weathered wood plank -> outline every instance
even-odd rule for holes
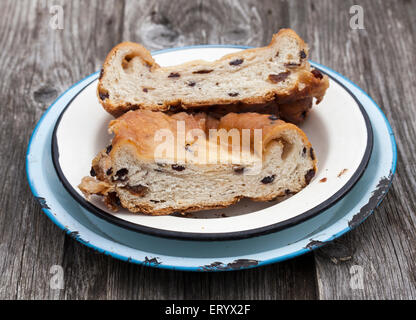
[[[0,84],[1,109],[0,122],[0,137],[3,150],[0,155],[0,176],[2,181],[0,196],[1,209],[0,220],[0,266],[1,270],[0,285],[0,298],[9,299],[52,299],[65,297],[61,290],[52,290],[48,284],[52,275],[49,273],[52,265],[65,265],[64,234],[40,210],[28,187],[25,172],[25,154],[31,132],[43,112],[57,96],[78,80],[98,69],[108,51],[119,39],[120,30],[115,17],[122,18],[122,3],[96,3],[57,1],[0,1],[0,24],[1,35],[0,70],[2,77]],[[49,24],[51,18],[50,9],[52,5],[61,5],[64,10],[64,30],[53,30]],[[75,279],[68,278],[68,287],[77,285]]]
[[[259,5],[258,1],[253,0],[243,1],[234,0],[188,1],[133,1],[127,0],[125,10],[125,25],[123,29],[123,39],[141,43],[150,50],[198,44],[232,44],[258,46],[268,44],[273,34],[281,28],[288,26],[288,2],[284,0],[279,1],[265,0]]]
[[[30,192],[25,178],[25,155],[29,136],[36,122],[44,109],[43,101],[35,101],[34,93],[40,88],[37,86],[48,79],[43,73],[43,64],[41,60],[42,48],[37,40],[39,34],[32,31],[36,28],[37,3],[31,2],[23,6],[17,1],[1,1],[0,6],[1,17],[0,22],[1,37],[0,70],[2,77],[0,85],[1,106],[0,125],[0,131],[1,143],[3,150],[0,154],[0,176],[2,180],[0,195],[1,210],[0,221],[0,241],[1,245],[0,256],[1,271],[0,284],[0,297],[6,299],[47,297],[52,298],[59,297],[59,293],[51,292],[48,285],[49,269],[52,265],[59,263],[62,258],[63,234],[43,215]],[[30,45],[21,45],[25,43]]]
[[[415,207],[416,199],[416,169],[414,157],[416,146],[413,142],[416,137],[416,120],[413,97],[416,93],[415,83],[416,77],[412,69],[416,62],[415,47],[415,32],[416,5],[410,1],[379,1],[375,0],[363,2],[365,30],[350,30],[349,25],[349,8],[355,1],[344,1],[341,7],[333,1],[314,1],[315,10],[311,10],[306,24],[313,26],[307,36],[319,38],[319,44],[314,47],[313,55],[319,54],[318,61],[338,71],[351,79],[369,93],[381,107],[389,119],[397,138],[399,160],[392,188],[380,208],[362,225],[341,239],[339,243],[346,251],[353,252],[351,260],[337,265],[331,262],[327,255],[318,253],[316,259],[319,294],[320,299],[414,299],[416,295],[415,261],[416,255]],[[319,24],[312,23],[320,20]],[[362,285],[357,285],[362,280]]]
[[[130,264],[123,262],[112,260],[105,276],[108,282],[107,291],[107,299],[179,299],[183,300],[202,299],[212,300],[233,299],[245,299],[249,300],[264,299],[316,299],[315,281],[312,255],[307,255],[298,259],[254,269],[229,272],[197,273],[154,269]],[[87,276],[82,276],[85,282],[90,281]]]

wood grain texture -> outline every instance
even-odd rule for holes
[[[332,15],[333,25],[323,39],[332,46],[331,51],[319,46],[320,62],[342,73],[369,93],[382,109],[390,121],[397,139],[398,155],[397,172],[390,190],[382,205],[367,221],[352,232],[341,239],[343,245],[354,251],[352,259],[338,265],[329,262],[327,258],[317,255],[316,259],[319,295],[323,299],[416,299],[416,273],[415,264],[416,252],[415,211],[416,195],[416,163],[414,159],[416,128],[415,106],[412,98],[416,92],[415,83],[416,77],[413,71],[416,60],[414,24],[416,15],[416,4],[411,1],[362,1],[364,12],[365,30],[349,30],[338,25],[349,23],[340,15]],[[332,1],[328,2],[315,1],[315,12],[335,12],[337,8]],[[362,267],[363,289],[352,289],[350,284],[357,275],[355,271]],[[346,1],[342,3],[347,9],[354,1]],[[318,14],[310,14],[311,22],[317,20]]]
[[[1,35],[0,42],[2,49],[0,55],[2,80],[0,84],[1,109],[0,122],[1,142],[3,149],[0,155],[1,198],[0,233],[0,265],[2,273],[0,280],[0,298],[9,299],[52,299],[64,297],[64,292],[50,289],[49,282],[51,277],[50,268],[54,265],[65,265],[66,237],[41,211],[30,191],[26,180],[25,169],[25,156],[30,134],[41,115],[57,96],[77,81],[97,70],[101,64],[106,52],[119,40],[120,30],[109,28],[103,35],[102,30],[111,18],[115,25],[121,20],[123,7],[117,2],[110,2],[105,5],[96,3],[57,1],[0,1],[0,10],[2,17],[0,24]],[[51,15],[48,9],[53,5],[62,5],[65,13],[64,30],[52,30],[49,25]],[[108,16],[108,12],[113,12],[118,18]]]
[[[63,254],[62,247],[64,239],[61,233],[57,228],[52,226],[46,217],[40,213],[39,206],[35,201],[29,190],[25,175],[25,156],[28,138],[36,122],[44,110],[43,104],[35,101],[34,93],[39,89],[38,84],[47,80],[45,74],[49,72],[44,69],[44,63],[40,59],[42,49],[38,40],[42,30],[37,33],[33,32],[38,21],[37,4],[30,2],[26,7],[14,1],[1,1],[0,10],[3,14],[0,23],[1,34],[0,43],[3,49],[0,55],[2,80],[0,84],[1,107],[0,126],[0,133],[3,150],[0,155],[0,175],[2,179],[1,188],[0,245],[1,243],[0,259],[2,275],[0,279],[0,297],[11,299],[27,297],[32,298],[40,297],[55,298],[54,293],[49,291],[46,280],[50,266],[60,262]],[[21,43],[31,43],[22,47]],[[46,233],[52,238],[45,237]]]
[[[151,0],[77,1],[24,1],[2,0],[0,4],[0,73],[2,77],[0,84],[0,137],[3,150],[0,154],[0,274],[0,299],[227,299],[389,299],[416,298],[416,179],[415,146],[416,130],[416,108],[412,99],[416,94],[414,66],[416,62],[416,5],[413,1],[375,0],[358,1],[324,0],[272,1],[238,0],[155,1]],[[272,34],[282,27],[292,27],[310,44],[313,59],[345,75],[369,93],[385,112],[395,132],[398,145],[398,166],[393,185],[382,205],[365,223],[336,242],[313,253],[285,262],[251,270],[220,273],[190,273],[153,269],[126,263],[98,254],[66,236],[43,214],[30,192],[25,175],[25,154],[31,132],[44,111],[56,97],[77,81],[99,69],[108,51],[121,40],[139,41],[152,50],[193,44],[218,43],[259,46],[269,43]],[[349,9],[355,3],[364,8],[365,30],[351,30]],[[61,5],[64,10],[64,30],[54,30],[48,25],[51,18],[49,10],[52,5]],[[63,290],[50,289],[50,268],[54,265],[62,265],[64,272],[65,285]],[[351,286],[358,270],[363,270],[363,288],[354,290]]]
[[[132,265],[122,262],[111,264],[109,271],[108,288],[107,297],[113,299],[204,299],[214,300],[229,299],[247,299],[251,300],[262,299],[315,299],[314,281],[313,255],[307,255],[297,261],[290,261],[261,268],[231,272],[209,273],[195,273],[176,271],[151,269]]]

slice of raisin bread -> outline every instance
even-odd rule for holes
[[[309,184],[316,171],[316,159],[311,145],[303,131],[294,125],[276,119],[274,115],[264,115],[255,113],[229,114],[218,120],[203,113],[191,114],[182,112],[173,115],[145,110],[129,111],[117,119],[110,122],[110,131],[115,134],[111,144],[99,153],[92,163],[91,176],[83,178],[79,187],[88,199],[92,195],[102,195],[108,207],[114,210],[121,206],[132,212],[139,212],[152,215],[164,215],[176,212],[188,212],[229,206],[242,198],[249,198],[258,201],[266,201],[297,192]],[[172,147],[175,153],[159,152],[162,145]],[[228,134],[237,140],[232,140],[233,146],[241,147],[237,153],[227,143],[230,139]],[[158,134],[168,132],[172,133],[173,140],[169,140],[167,135],[162,140]],[[219,132],[225,133],[224,141],[214,134]],[[183,128],[184,135],[177,128]]]
[[[180,110],[213,105],[252,104],[262,104],[274,101],[279,104],[290,103],[299,100],[315,97],[319,104],[329,86],[328,77],[323,75],[316,69],[312,69],[308,61],[308,48],[304,41],[291,29],[283,29],[273,36],[271,43],[266,47],[245,50],[225,56],[214,62],[198,60],[171,67],[160,67],[154,60],[149,51],[139,44],[128,42],[122,43],[113,48],[106,58],[99,79],[97,92],[100,102],[108,112],[117,117],[129,110],[144,109],[155,111]]]

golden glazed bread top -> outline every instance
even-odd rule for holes
[[[131,147],[137,157],[143,160],[155,161],[155,155],[159,144],[169,141],[163,138],[156,140],[158,134],[171,133],[174,140],[170,140],[176,153],[172,156],[167,155],[166,159],[175,162],[181,161],[185,162],[190,160],[186,157],[186,152],[196,151],[196,146],[204,142],[207,152],[214,152],[213,143],[232,152],[232,142],[230,137],[224,140],[217,138],[210,140],[210,129],[224,130],[227,134],[236,129],[239,136],[236,142],[242,144],[247,135],[243,139],[243,132],[246,128],[250,137],[250,150],[241,149],[242,152],[253,153],[250,157],[256,157],[263,156],[253,152],[254,134],[254,129],[259,129],[261,146],[260,153],[266,152],[268,144],[273,140],[285,139],[290,142],[291,136],[298,136],[309,150],[311,146],[305,133],[295,125],[279,120],[274,116],[254,113],[245,113],[241,114],[231,113],[217,120],[204,113],[190,114],[183,112],[171,115],[160,112],[154,112],[146,110],[137,110],[128,112],[117,119],[110,122],[109,131],[114,133],[110,157],[116,154],[119,149],[126,146]],[[176,143],[179,143],[179,147],[184,149],[183,153],[177,151]],[[184,128],[183,140],[180,141],[182,132],[177,130]],[[219,153],[219,148],[214,151]],[[198,140],[205,138],[205,141]]]

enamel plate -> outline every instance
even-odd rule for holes
[[[31,137],[26,158],[26,166],[28,181],[33,194],[40,204],[44,213],[59,227],[83,244],[100,252],[125,261],[160,268],[191,271],[221,271],[256,267],[292,258],[308,252],[337,238],[354,228],[370,216],[387,193],[395,171],[397,157],[396,146],[393,133],[387,120],[379,108],[367,94],[347,79],[326,67],[314,64],[333,79],[331,87],[335,81],[340,84],[354,96],[368,114],[373,130],[373,148],[368,165],[360,179],[341,200],[319,214],[301,222],[269,234],[235,241],[191,241],[175,240],[146,234],[119,224],[88,209],[65,188],[53,165],[51,145],[55,126],[64,109],[87,87],[97,79],[98,72],[79,82],[65,92],[45,113],[39,121]],[[316,180],[323,176],[333,179],[338,178],[336,169],[333,176],[322,174],[326,171],[322,166],[329,158],[324,158],[322,149],[317,151],[320,164],[320,171]],[[307,122],[316,121],[317,112],[323,105],[318,105]],[[225,48],[211,46],[201,51],[206,52]],[[78,130],[85,130],[92,123],[87,123],[83,128],[80,122]],[[79,152],[78,146],[73,152],[74,162]],[[338,139],[338,136],[327,136],[323,139]],[[335,106],[344,102],[337,98]],[[233,218],[223,218],[222,222]],[[196,49],[183,48],[183,51]]]
[[[111,136],[107,133],[108,124],[112,118],[99,103],[96,94],[98,77],[91,77],[65,106],[55,126],[52,144],[53,161],[59,177],[68,192],[85,208],[98,216],[122,227],[148,234],[170,238],[194,240],[222,240],[247,238],[281,230],[306,220],[322,212],[344,197],[364,172],[370,158],[373,142],[372,128],[367,114],[360,101],[344,85],[330,75],[330,86],[323,101],[313,109],[302,127],[311,142],[318,160],[318,170],[316,176],[305,189],[284,201],[263,203],[244,200],[226,209],[205,211],[188,215],[185,217],[173,215],[167,216],[153,216],[131,213],[126,210],[115,212],[107,209],[100,197],[94,197],[88,202],[77,187],[83,177],[89,175],[92,159],[111,142]],[[172,65],[196,59],[215,60],[227,54],[241,50],[237,48],[207,48],[196,47],[180,50],[171,50],[155,55],[156,62],[163,66]]]

